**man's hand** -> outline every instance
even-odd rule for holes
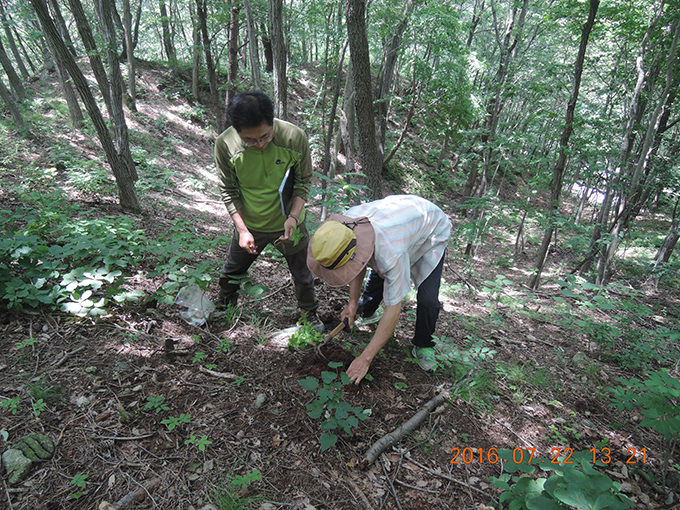
[[[284,221],[284,234],[279,238],[285,242],[289,241],[293,233],[293,228],[297,227],[298,223],[294,217],[290,216]]]
[[[358,385],[367,373],[371,363],[361,356],[356,357],[349,367],[346,372],[350,380],[350,382],[354,381],[355,385]]]
[[[341,313],[341,320],[348,319],[348,329],[351,330],[354,324],[355,320],[357,316],[358,308],[358,304],[350,302]]]
[[[249,253],[254,255],[257,254],[257,247],[254,243],[254,238],[250,231],[246,230],[245,232],[239,233],[239,244],[241,248],[245,250]]]

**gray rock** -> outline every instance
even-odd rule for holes
[[[19,482],[25,478],[29,471],[32,463],[20,450],[14,449],[9,449],[2,454],[2,463],[8,475],[8,481],[11,485]]]

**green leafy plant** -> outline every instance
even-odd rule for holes
[[[358,427],[359,420],[365,420],[370,414],[370,410],[365,410],[358,407],[353,407],[342,400],[343,393],[340,388],[345,384],[349,384],[350,380],[345,372],[341,372],[339,380],[337,372],[323,371],[321,375],[321,387],[317,378],[310,376],[297,382],[307,391],[316,391],[317,398],[306,406],[310,417],[317,420],[324,414],[326,418],[322,423],[321,428],[324,432],[318,438],[323,452],[336,444],[338,437],[332,430],[342,430],[350,435],[353,428]],[[343,365],[339,362],[331,362],[328,367],[337,369]]]
[[[81,489],[85,489],[86,485],[86,480],[89,475],[85,474],[77,473],[79,474],[75,474],[70,482],[70,484],[75,486]],[[79,499],[84,494],[84,490],[82,490],[77,492],[69,494],[69,498],[70,497],[74,499]]]
[[[671,456],[680,437],[680,381],[662,370],[649,374],[649,378],[643,381],[636,378],[627,379],[619,378],[615,379],[622,384],[614,388],[607,388],[608,391],[612,392],[611,405],[621,411],[630,411],[636,408],[645,418],[639,422],[639,426],[654,429],[663,436],[664,440],[662,467],[662,482],[664,486]]]
[[[31,338],[25,339],[15,344],[17,350],[20,350],[28,346],[31,346],[37,343],[37,339],[36,339],[32,337]]]
[[[595,469],[591,452],[575,452],[567,458],[560,459],[554,463],[549,459],[534,458],[530,453],[519,455],[516,450],[503,449],[498,451],[498,456],[505,472],[498,477],[490,477],[491,485],[503,490],[499,498],[504,508],[515,510],[565,510],[575,508],[585,510],[623,510],[636,506],[620,491],[621,485]],[[544,472],[555,471],[551,476],[534,478],[526,475],[533,475],[537,467]]]
[[[191,422],[191,415],[183,414],[178,417],[170,417],[166,419],[161,421],[161,424],[165,424],[169,431],[171,431],[178,426],[182,424],[189,423]]]
[[[231,484],[237,487],[243,488],[248,486],[254,482],[261,479],[262,475],[260,474],[259,470],[255,469],[253,471],[249,472],[242,476],[237,474]]]
[[[213,443],[207,439],[207,436],[203,435],[200,439],[192,434],[189,439],[185,440],[183,444],[190,445],[196,445],[200,451],[205,451],[206,447]]]
[[[200,351],[195,353],[193,358],[192,361],[193,364],[200,363],[201,361],[207,357],[207,356],[204,352],[200,352]]]
[[[13,398],[6,399],[0,402],[0,407],[7,408],[12,415],[16,415],[20,408],[20,397],[15,397]]]
[[[159,396],[155,397],[149,396],[151,397],[147,397],[147,402],[144,407],[145,410],[149,410],[153,409],[157,413],[165,410],[166,411],[170,409],[164,402],[164,396]]]
[[[314,325],[303,318],[297,323],[301,327],[292,334],[289,340],[288,345],[289,348],[294,348],[305,349],[313,345],[317,345],[323,341],[323,336],[314,330]]]
[[[42,400],[44,399],[38,399],[38,400],[32,403],[32,407],[34,415],[37,417],[47,408],[47,404]]]

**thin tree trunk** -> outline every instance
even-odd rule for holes
[[[192,20],[192,38],[193,42],[192,51],[192,96],[194,100],[199,100],[199,86],[201,54],[201,35],[200,22],[194,8],[194,4],[189,1],[189,7]]]
[[[223,126],[228,126],[228,120],[226,116],[226,111],[233,98],[236,94],[236,86],[238,70],[238,52],[239,46],[238,42],[239,28],[239,19],[240,7],[239,0],[232,0],[230,15],[229,44],[229,61],[226,96],[225,101],[225,116],[223,120]]]
[[[62,58],[54,49],[52,45],[48,45],[49,52],[55,64],[58,79],[69,111],[70,121],[72,127],[77,129],[81,128],[84,122],[84,116],[81,109],[68,72]]]
[[[592,28],[594,24],[600,0],[590,0],[589,14],[586,22],[583,26],[577,59],[575,65],[574,80],[571,95],[567,107],[564,129],[561,136],[559,153],[557,161],[553,170],[553,176],[551,186],[550,212],[549,225],[537,256],[537,261],[533,275],[530,279],[529,286],[532,290],[536,290],[539,285],[540,279],[546,260],[552,236],[557,231],[553,222],[559,212],[560,198],[564,172],[567,160],[567,153],[570,137],[573,132],[573,120],[579,93],[587,46]]]
[[[274,68],[273,59],[273,51],[272,47],[271,38],[264,23],[261,23],[262,43],[263,43],[265,60],[265,72],[272,73]]]
[[[129,106],[132,111],[136,111],[136,68],[134,55],[132,18],[130,6],[130,0],[123,0],[123,18],[124,34],[127,58],[128,66],[128,84]]]
[[[30,0],[46,35],[50,43],[63,60],[86,107],[110,165],[118,186],[120,206],[124,209],[139,212],[141,209],[130,173],[124,160],[119,157],[100,111],[85,78],[58,32],[49,14],[45,0]]]
[[[60,7],[56,0],[50,0],[50,4],[51,10],[55,24],[63,41],[66,43],[67,47],[74,58],[77,58],[77,54],[73,43],[70,37],[70,33],[62,16]]]
[[[26,96],[26,92],[21,79],[14,69],[10,60],[5,50],[0,38],[0,62],[7,75],[12,92],[18,101],[22,101]]]
[[[196,0],[197,8],[197,14],[199,19],[203,41],[203,45],[206,61],[206,65],[209,79],[211,98],[213,102],[213,106],[215,115],[217,132],[220,133],[224,130],[224,126],[222,122],[221,105],[217,83],[217,79],[215,67],[213,62],[209,36],[207,26],[207,12],[205,0]]]
[[[632,219],[632,212],[634,205],[632,198],[638,191],[641,176],[650,159],[654,139],[659,126],[658,121],[673,83],[674,66],[680,32],[680,19],[675,23],[673,40],[666,64],[667,71],[665,87],[655,109],[650,118],[646,134],[637,164],[630,178],[628,187],[622,198],[621,209],[610,230],[610,242],[606,249],[598,267],[597,285],[605,285],[611,276],[613,263],[620,240],[620,235]]]
[[[109,115],[112,115],[112,112],[109,81],[101,59],[100,53],[91,30],[88,20],[80,0],[69,0],[69,6],[75,21],[80,36],[89,58],[90,63]]]
[[[355,106],[362,166],[363,171],[367,177],[367,182],[370,192],[370,200],[376,200],[382,198],[382,159],[377,142],[373,100],[371,84],[370,56],[366,32],[365,17],[365,4],[363,0],[345,0],[346,17],[353,74],[353,83],[355,94]]]
[[[170,21],[167,10],[165,0],[159,0],[159,7],[161,18],[162,36],[163,44],[168,63],[174,74],[178,74],[177,59],[175,49],[172,40],[170,29]]]
[[[9,22],[5,13],[5,9],[2,2],[0,0],[0,22],[2,23],[10,49],[20,73],[24,80],[28,79],[29,74],[23,62],[21,55],[18,50],[12,31],[11,31]]]
[[[286,72],[287,62],[287,54],[283,28],[283,0],[268,0],[269,12],[269,31],[272,45],[273,63],[274,98],[275,116],[280,119],[287,120],[287,76]]]
[[[253,18],[252,5],[250,0],[244,0],[244,5],[246,12],[249,57],[251,70],[251,76],[254,89],[258,90],[262,90],[262,84],[260,70],[260,64],[258,48],[258,42],[254,19]]]
[[[9,111],[12,117],[17,131],[24,132],[27,130],[24,120],[11,95],[11,92],[7,89],[1,79],[0,81],[0,97]]]

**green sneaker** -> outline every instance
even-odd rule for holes
[[[382,317],[383,312],[382,308],[378,308],[371,316],[367,317],[359,316],[355,321],[355,325],[358,327],[376,323],[380,321]]]
[[[438,366],[435,354],[435,349],[431,347],[418,347],[414,346],[412,349],[412,354],[414,358],[418,360],[419,367],[425,371],[434,371]]]

